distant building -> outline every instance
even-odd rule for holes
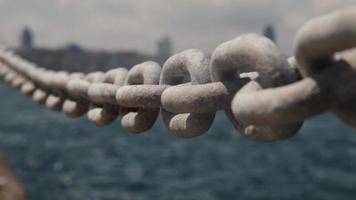
[[[276,42],[276,35],[275,30],[273,25],[270,24],[268,25],[264,28],[263,35],[265,36],[274,42]]]
[[[82,53],[84,51],[80,45],[73,43],[71,44],[70,44],[66,47],[65,48],[68,52],[75,53]]]
[[[39,65],[39,66],[54,70],[63,70],[73,72],[77,71],[81,72],[106,71],[115,68],[119,67],[130,68],[135,65],[143,62],[149,60],[158,61],[158,59],[154,56],[144,54],[134,51],[118,51],[114,52],[98,51],[92,51],[84,49],[78,45],[74,44],[71,44],[62,48],[55,49],[39,48],[34,48],[30,49],[22,48],[17,50],[16,53],[25,58]]]
[[[25,49],[29,49],[33,48],[33,38],[32,31],[27,27],[26,27],[22,30],[21,37],[21,47]]]
[[[158,60],[162,63],[172,55],[172,51],[173,47],[172,41],[170,37],[167,36],[160,39],[157,44],[157,56]]]
[[[129,69],[135,65],[150,60],[160,62],[168,58],[171,54],[172,45],[169,37],[166,37],[159,41],[158,46],[158,55],[151,55],[138,52],[134,50],[124,50],[111,52],[107,51],[98,51],[88,50],[75,43],[72,43],[60,48],[55,48],[37,47],[33,46],[33,36],[31,30],[27,27],[23,29],[21,36],[21,47],[16,50],[17,54],[30,61],[35,63],[40,66],[48,69],[57,70],[65,70],[71,72],[82,72],[86,73],[96,71],[106,71],[110,69],[121,67],[127,68]]]

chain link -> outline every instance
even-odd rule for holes
[[[272,41],[262,36],[254,34],[245,34],[219,45],[213,52],[211,58],[199,49],[190,49],[172,56],[164,64],[162,68],[156,63],[151,61],[136,65],[129,70],[120,67],[107,72],[79,73],[57,72],[39,67],[35,64],[23,59],[6,49],[0,49],[0,78],[13,87],[18,89],[24,94],[32,97],[34,101],[54,111],[62,111],[71,118],[81,117],[87,113],[88,119],[98,126],[110,125],[120,115],[122,126],[132,133],[142,133],[152,128],[160,112],[168,130],[178,137],[187,138],[199,136],[208,131],[214,120],[216,111],[224,110],[234,127],[246,136],[255,140],[272,141],[288,139],[297,133],[305,119],[330,110],[344,122],[356,129],[356,25],[356,7],[338,11],[310,20],[298,31],[295,42],[295,57],[288,58],[280,53]]]
[[[158,116],[159,111],[159,107],[151,107],[143,105],[137,104],[131,105],[126,103],[131,100],[139,102],[141,98],[146,99],[157,100],[154,97],[156,93],[152,90],[153,93],[148,92],[144,93],[139,93],[141,88],[147,89],[146,85],[153,87],[158,85],[161,71],[161,67],[157,63],[149,61],[135,66],[131,68],[126,77],[125,82],[125,88],[122,90],[119,89],[116,94],[116,99],[120,105],[124,107],[122,115],[121,123],[124,128],[133,133],[141,133],[146,131],[150,129],[154,124]],[[131,95],[126,95],[126,91],[131,91]],[[131,99],[126,99],[126,97],[135,97]],[[148,94],[150,96],[145,96],[144,94]]]
[[[186,138],[198,136],[206,132],[210,128],[215,116],[215,111],[203,113],[192,113],[188,110],[184,111],[178,108],[181,106],[174,104],[179,101],[189,101],[190,97],[189,93],[184,92],[188,92],[185,87],[184,81],[189,81],[189,85],[193,86],[192,90],[195,90],[194,86],[211,82],[209,70],[209,60],[207,55],[201,51],[196,49],[191,49],[173,56],[166,61],[163,67],[160,83],[162,85],[167,85],[172,86],[163,92],[162,97],[162,104],[163,106],[161,110],[162,116],[164,123],[168,129],[170,131],[177,136]],[[195,107],[199,107],[201,103],[197,102],[185,102]],[[184,88],[183,93],[174,93],[175,88]],[[170,107],[174,108],[179,112],[171,112],[165,108]],[[188,80],[183,80],[186,76]]]

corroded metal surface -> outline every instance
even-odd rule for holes
[[[192,86],[208,83],[210,82],[209,65],[209,60],[207,55],[201,51],[196,49],[190,49],[192,50],[187,50],[169,58],[166,62],[163,67],[160,83],[162,85],[177,85],[170,88],[174,89],[182,86],[178,85],[184,81],[185,74],[189,77]],[[168,88],[162,95],[162,103],[163,107],[161,111],[163,120],[167,128],[178,137],[188,138],[198,136],[206,132],[210,128],[215,116],[215,111],[204,113],[195,114],[188,112],[184,113],[180,112],[170,112],[165,109],[165,105],[168,106],[174,104],[175,99],[188,99],[186,92],[183,96],[170,92]]]
[[[131,107],[127,107],[127,105],[123,111],[123,115],[121,121],[122,126],[132,133],[141,133],[146,131],[150,129],[154,124],[158,116],[159,108],[151,108],[141,107],[138,105]],[[160,75],[161,71],[161,67],[157,63],[149,61],[135,66],[129,71],[125,80],[126,89],[129,88],[128,87],[132,88],[134,92],[139,91],[134,88],[139,87],[143,85],[158,85]],[[116,92],[116,97],[118,101],[125,101],[126,94],[126,90],[120,90],[120,89]]]

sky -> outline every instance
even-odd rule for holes
[[[273,24],[277,33],[277,43],[282,52],[290,55],[293,51],[293,40],[297,30],[310,19],[337,9],[348,7],[356,4],[356,0],[33,0],[32,0],[0,0],[0,43],[11,46],[18,46],[20,33],[24,26],[30,27],[34,34],[36,46],[55,48],[75,43],[87,49],[114,50],[136,50],[147,53],[155,53],[157,40],[167,35],[171,37],[174,43],[174,52],[179,52],[191,48],[198,48],[210,54],[220,43],[233,39],[241,34],[250,33],[261,33],[266,24]]]

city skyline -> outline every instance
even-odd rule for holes
[[[356,0],[346,0],[341,2],[336,0],[305,0],[297,1],[265,0],[259,1],[233,0],[197,0],[193,2],[186,0],[169,2],[162,0],[154,0],[149,2],[126,0],[121,1],[107,0],[91,0],[83,2],[64,0],[55,0],[51,1],[39,0],[26,1],[14,0],[0,0],[0,18],[2,26],[0,33],[0,42],[6,45],[15,46],[19,45],[18,40],[20,30],[25,26],[31,27],[36,32],[36,42],[37,46],[60,47],[66,44],[76,43],[87,49],[114,50],[132,49],[151,54],[155,53],[157,40],[166,35],[170,35],[175,45],[174,53],[190,48],[198,48],[208,53],[212,52],[218,44],[248,32],[261,33],[261,28],[267,24],[273,24],[278,32],[278,45],[283,53],[293,53],[293,39],[299,27],[310,18],[343,7],[355,4]]]

